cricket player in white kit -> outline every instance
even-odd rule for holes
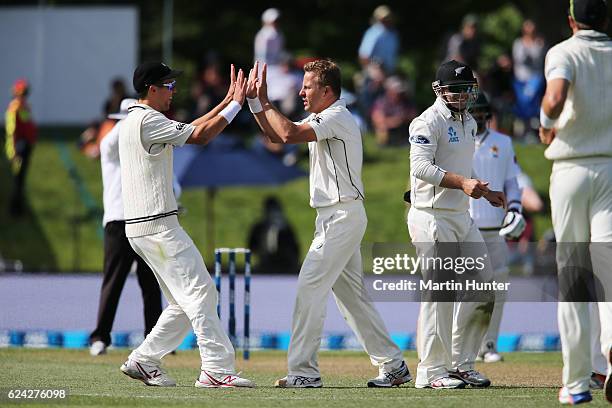
[[[360,130],[343,100],[339,99],[341,80],[339,67],[331,61],[320,60],[305,64],[303,85],[300,93],[309,116],[301,122],[294,123],[278,112],[268,100],[266,85],[266,64],[262,69],[261,78],[257,78],[258,62],[250,73],[247,91],[249,106],[265,136],[275,143],[308,143],[310,158],[310,205],[317,211],[315,236],[300,271],[288,355],[288,375],[276,382],[276,387],[317,388],[322,386],[317,357],[320,345],[329,294],[333,292],[340,311],[370,357],[372,364],[379,368],[379,376],[368,381],[368,387],[389,387],[410,381],[411,377],[400,350],[391,339],[378,313],[367,296],[364,288],[360,244],[366,229],[367,219],[363,204],[364,190],[361,178],[362,156],[362,143]]]
[[[610,266],[612,261],[612,116],[610,107],[612,102],[612,39],[604,33],[608,24],[607,3],[603,0],[571,0],[568,20],[573,33],[572,37],[552,47],[547,54],[545,64],[547,89],[542,102],[540,138],[543,143],[551,145],[545,151],[546,158],[554,161],[550,183],[550,194],[553,225],[557,243],[557,263],[561,292],[558,313],[563,359],[563,387],[558,395],[561,404],[576,404],[590,401],[589,381],[591,373],[589,299],[567,297],[564,289],[574,285],[570,280],[582,264],[577,252],[590,253],[593,273],[603,291],[597,294],[601,327],[601,351],[608,359],[608,371],[604,392],[608,401],[612,403],[612,386],[610,377],[612,361],[612,287]]]
[[[517,177],[520,173],[510,137],[489,128],[488,123],[492,116],[491,107],[485,95],[481,92],[470,111],[477,124],[477,129],[473,168],[477,175],[486,176],[490,189],[505,192],[508,207],[506,211],[502,208],[491,206],[487,201],[470,198],[470,215],[479,229],[486,244],[495,280],[503,282],[507,281],[509,271],[508,264],[508,250],[505,237],[517,239],[525,229],[526,223],[522,213],[521,199],[522,191],[518,183]],[[495,304],[489,326],[482,343],[479,356],[485,363],[501,362],[502,358],[496,348],[506,292],[501,291],[496,293]]]
[[[130,354],[129,359],[120,367],[123,373],[148,385],[161,386],[175,386],[176,382],[159,367],[163,357],[177,348],[189,331],[195,331],[201,358],[201,372],[195,387],[253,387],[254,383],[235,374],[233,346],[223,329],[216,311],[217,291],[197,248],[178,222],[177,205],[173,191],[173,149],[186,143],[205,144],[219,134],[232,120],[239,111],[245,98],[246,80],[241,70],[236,78],[232,65],[230,89],[224,100],[210,112],[189,124],[169,120],[161,112],[168,110],[176,87],[175,79],[180,73],[159,62],[147,62],[137,67],[134,73],[133,85],[139,95],[139,103],[132,106],[120,130],[119,149],[126,230],[126,236],[136,252],[149,266],[154,273],[168,302],[154,328],[146,337],[143,343]]]
[[[469,215],[469,197],[476,198],[485,197],[492,205],[505,207],[504,193],[488,189],[488,184],[475,178],[472,166],[477,125],[466,109],[475,101],[478,90],[477,82],[468,66],[453,60],[442,64],[437,71],[436,80],[432,85],[437,96],[436,102],[410,124],[411,207],[408,214],[408,228],[418,256],[432,257],[431,247],[441,243],[475,243],[485,251],[481,234]],[[420,358],[415,386],[419,388],[463,388],[466,384],[483,387],[490,385],[490,381],[482,374],[474,370],[474,363],[484,334],[489,324],[493,303],[441,301],[434,299],[422,299],[417,330],[417,350]],[[482,275],[485,279],[492,279],[490,261],[481,254],[485,265]],[[426,280],[430,271],[423,270],[423,276]],[[472,256],[467,252],[461,256]]]

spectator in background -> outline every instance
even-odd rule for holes
[[[474,71],[478,71],[478,64],[481,51],[481,44],[478,32],[478,18],[473,14],[467,14],[462,21],[461,31],[451,36],[448,42],[447,47],[445,61],[456,60],[464,63],[471,67]]]
[[[397,76],[393,76],[386,79],[384,84],[385,94],[378,98],[373,105],[371,118],[377,143],[382,146],[389,145],[399,145],[408,143],[408,127],[410,123],[417,115],[416,109],[409,97],[407,84]]]
[[[109,118],[117,122],[100,144],[103,188],[103,199],[104,213],[103,217],[104,235],[104,251],[103,280],[99,302],[97,324],[95,329],[90,335],[90,354],[94,356],[105,354],[107,348],[111,343],[111,332],[117,308],[122,290],[133,263],[137,263],[136,271],[143,298],[145,325],[144,337],[151,331],[162,312],[161,291],[154,274],[144,261],[140,258],[132,248],[126,236],[123,206],[119,152],[119,132],[123,119],[127,116],[129,107],[138,102],[134,99],[124,99],[121,103],[119,113],[110,113]]]
[[[221,74],[219,68],[219,64],[216,58],[209,58],[199,71],[198,77],[191,89],[192,104],[191,111],[191,118],[192,120],[203,115],[222,101],[226,95],[227,85],[225,78]]]
[[[116,113],[120,111],[120,105],[123,100],[128,97],[126,89],[125,84],[122,78],[114,78],[111,83],[111,93],[105,102],[103,108],[104,116],[106,117],[110,114]]]
[[[373,23],[364,34],[359,49],[359,59],[362,66],[365,69],[373,62],[379,63],[387,76],[395,72],[399,47],[399,35],[393,28],[393,16],[389,7],[385,5],[381,5],[376,8],[373,13]]]
[[[523,123],[519,123],[515,133],[522,134],[531,131],[535,139],[535,132],[539,125],[538,117],[541,100],[545,89],[544,70],[545,44],[543,39],[537,32],[535,23],[531,20],[526,20],[522,26],[522,35],[514,41],[512,52],[514,68],[514,76],[513,87],[516,98],[515,113],[517,118]]]
[[[254,267],[254,271],[258,273],[285,274],[297,274],[299,271],[299,246],[295,234],[284,213],[281,204],[277,198],[270,196],[265,199],[263,217],[251,228],[248,240],[248,247],[252,249],[257,261]]]
[[[507,134],[512,135],[514,97],[513,84],[513,67],[512,60],[508,53],[502,53],[496,59],[492,67],[488,70],[484,76],[484,87],[490,96],[491,105],[495,118],[491,125],[492,128]]]
[[[365,32],[358,50],[359,60],[363,71],[356,76],[355,80],[358,96],[358,102],[361,116],[367,120],[369,126],[371,126],[371,109],[376,99],[384,93],[384,79],[395,72],[399,50],[399,35],[393,27],[393,15],[389,7],[385,5],[380,5],[373,11],[372,24]]]
[[[270,8],[265,10],[261,17],[262,23],[262,27],[255,36],[254,52],[255,60],[268,64],[268,71],[273,66],[281,64],[284,51],[284,38],[278,27],[278,22],[280,18],[280,11],[275,8]]]
[[[11,215],[18,216],[23,214],[25,205],[25,182],[31,154],[37,139],[37,129],[32,117],[31,110],[27,98],[29,91],[29,87],[28,82],[24,79],[19,79],[14,84],[12,88],[13,98],[9,104],[5,114],[5,122],[6,136],[5,149],[7,157],[13,177],[13,189],[10,201],[9,211]]]

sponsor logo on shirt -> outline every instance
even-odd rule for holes
[[[455,129],[452,126],[448,128],[449,143],[459,143],[459,138]]]
[[[187,125],[184,123],[178,123],[176,124],[176,128],[179,132],[180,131]]]
[[[431,144],[430,140],[429,139],[425,137],[420,135],[415,135],[417,136],[410,136],[409,141],[412,144],[423,144],[421,145]]]
[[[320,124],[322,120],[322,118],[318,116],[314,116],[313,118],[313,122],[314,121],[318,124]]]
[[[498,158],[499,156],[499,150],[497,146],[495,145],[490,148],[493,158]]]

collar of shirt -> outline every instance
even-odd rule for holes
[[[128,112],[132,112],[135,109],[146,109],[153,110],[153,108],[148,105],[140,103],[138,103],[133,105],[128,108]]]
[[[437,97],[435,102],[434,104],[434,108],[447,119],[461,120],[461,114],[450,110],[440,97]]]
[[[478,134],[476,134],[476,145],[478,146],[482,145],[489,135],[490,134],[489,129],[487,129],[483,132]]]
[[[580,30],[573,36],[589,41],[589,40],[604,41],[609,41],[610,37],[605,33],[594,30]]]
[[[313,114],[311,115],[313,119],[314,118],[317,117],[322,114],[328,110],[333,108],[336,107],[345,107],[346,109],[346,103],[344,99],[341,99],[339,98],[332,104],[321,112],[319,113]]]

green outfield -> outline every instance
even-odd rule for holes
[[[300,390],[276,389],[272,387],[274,380],[284,375],[286,354],[279,352],[255,352],[248,362],[238,360],[237,367],[244,376],[255,380],[258,385],[257,389],[197,389],[192,386],[199,370],[199,357],[196,351],[180,352],[165,359],[165,369],[176,379],[179,386],[175,388],[148,387],[123,375],[118,369],[128,354],[128,350],[115,350],[104,356],[90,357],[86,350],[0,348],[0,388],[5,392],[9,388],[32,389],[68,388],[69,399],[51,405],[68,406],[124,406],[133,408],[158,406],[229,407],[368,407],[401,405],[408,407],[532,407],[559,406],[556,397],[560,381],[561,365],[561,353],[508,353],[505,362],[477,367],[489,375],[494,385],[487,389],[441,390],[417,390],[412,385],[390,389],[367,389],[364,382],[376,372],[363,352],[321,352],[320,362],[325,388]],[[600,390],[594,393],[594,403],[588,406],[607,406]],[[415,374],[416,353],[406,353],[408,365]],[[8,406],[7,401],[0,399],[0,406]],[[30,406],[22,401],[18,406]]]

